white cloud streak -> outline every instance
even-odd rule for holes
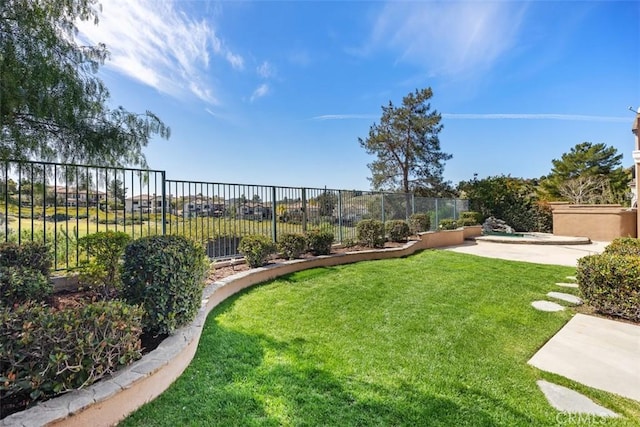
[[[189,94],[211,104],[218,103],[208,77],[212,56],[228,63],[233,69],[240,70],[244,68],[244,62],[242,57],[228,49],[207,20],[194,20],[178,9],[174,0],[110,0],[104,4],[98,26],[85,22],[78,22],[80,40],[91,44],[105,43],[110,53],[110,59],[104,64],[120,73],[174,97],[182,97]]]
[[[489,114],[479,113],[441,113],[443,119],[468,120],[552,120],[575,121],[610,122],[630,122],[629,117],[601,116],[587,115],[565,114],[540,113],[534,114],[506,113],[493,113]],[[313,117],[312,119],[321,121],[332,120],[344,120],[379,119],[380,115],[368,114],[328,114]]]
[[[259,98],[266,96],[269,93],[270,89],[268,85],[269,84],[264,83],[257,87],[253,93],[250,98],[250,102],[253,102]]]
[[[275,67],[270,63],[267,61],[265,61],[259,65],[256,70],[256,71],[258,75],[259,76],[264,79],[268,79],[274,77],[275,77],[276,73]]]
[[[519,30],[527,6],[526,2],[486,1],[440,2],[429,1],[427,2],[389,2],[382,8],[374,24],[369,42],[362,52],[366,54],[373,50],[387,49],[396,53],[397,61],[417,64],[425,68],[430,75],[457,74],[473,72],[490,67],[516,43]]]

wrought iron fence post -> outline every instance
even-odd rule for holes
[[[342,190],[338,190],[338,224],[339,230],[338,234],[339,242],[342,243],[343,241],[343,231],[342,227],[343,223],[342,218]]]
[[[161,170],[161,205],[162,203],[161,210],[161,219],[162,223],[161,227],[162,235],[166,235],[166,211],[167,207],[166,192],[166,172]]]
[[[307,229],[307,207],[306,192],[306,188],[302,188],[301,190],[302,196],[301,204],[302,214],[302,229],[303,233],[306,233]]]
[[[276,214],[277,210],[276,193],[276,187],[271,187],[272,193],[272,199],[273,203],[271,217],[272,215],[272,239],[274,243],[277,243],[277,218]]]
[[[435,198],[435,229],[437,232],[439,223],[438,206],[438,198]]]
[[[413,216],[416,212],[415,211],[415,193],[412,193],[411,202],[411,213]],[[409,220],[409,218],[406,219]]]
[[[385,193],[383,192],[381,192],[381,220],[384,224],[385,220],[385,203],[384,205]]]

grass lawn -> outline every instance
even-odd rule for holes
[[[571,317],[571,312],[545,313],[533,309],[529,304],[557,286],[553,284],[576,272],[572,268],[503,261],[443,251],[426,251],[404,259],[369,262],[303,271],[256,287],[227,300],[209,315],[196,356],[190,366],[169,390],[122,422],[123,426],[246,425],[358,425],[511,426],[568,425],[639,425],[633,418],[640,416],[640,404],[585,387],[530,367],[526,362]],[[534,381],[543,378],[570,386],[624,416],[622,420],[607,420],[561,415],[549,405]]]

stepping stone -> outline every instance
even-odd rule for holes
[[[558,292],[548,292],[547,295],[549,297],[564,301],[571,304],[578,305],[580,305],[584,302],[579,297],[570,294]]]
[[[532,306],[536,309],[541,311],[550,312],[554,312],[561,311],[565,309],[565,307],[554,302],[542,300],[538,300],[531,303]]]
[[[558,286],[569,288],[573,288],[575,289],[579,288],[578,284],[576,283],[566,283],[561,282],[557,283],[554,283]]]
[[[577,281],[576,276],[566,276],[565,278],[568,280],[575,281],[573,282]]]
[[[597,404],[587,397],[575,391],[565,387],[542,380],[538,380],[537,384],[551,405],[559,411],[569,413],[590,415],[604,417],[619,417],[619,415],[608,409]]]

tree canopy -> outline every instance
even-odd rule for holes
[[[429,101],[432,96],[432,88],[426,88],[409,94],[403,98],[401,106],[396,106],[391,102],[386,106],[382,106],[382,115],[379,124],[374,123],[370,128],[367,139],[359,138],[359,142],[368,154],[375,155],[376,159],[368,165],[372,175],[370,179],[373,188],[377,190],[399,190],[407,193],[414,188],[420,187],[426,189],[440,185],[445,161],[453,156],[441,151],[438,135],[442,129],[440,113],[432,109]]]
[[[541,189],[545,198],[549,200],[561,200],[608,203],[623,202],[628,191],[628,184],[630,180],[629,172],[621,166],[622,154],[618,154],[615,147],[609,147],[603,143],[582,142],[571,148],[570,152],[563,154],[560,159],[552,159],[552,171],[541,183]],[[569,196],[579,194],[579,200]],[[594,194],[587,194],[586,190]],[[591,184],[584,186],[585,182]]]
[[[109,54],[105,45],[81,46],[77,40],[76,22],[80,20],[97,22],[97,13],[101,7],[96,0],[1,0],[0,5],[0,158],[55,160],[81,163],[86,162],[108,165],[147,165],[142,149],[154,134],[168,139],[170,130],[157,116],[148,111],[142,114],[131,113],[120,107],[111,110],[107,105],[110,98],[109,91],[95,74]]]

